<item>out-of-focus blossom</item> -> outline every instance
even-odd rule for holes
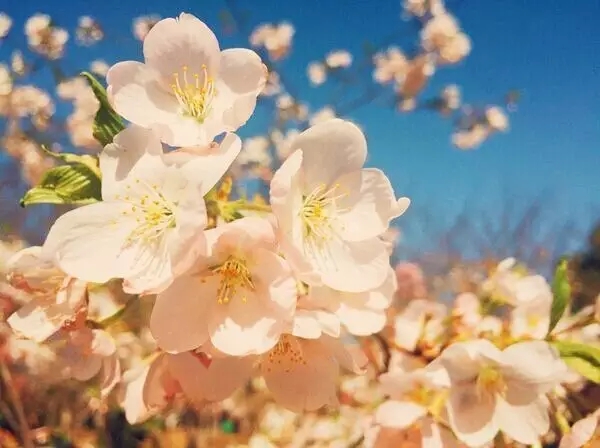
[[[457,437],[469,446],[477,447],[492,441],[499,430],[518,442],[526,444],[535,444],[549,430],[550,424],[546,394],[563,381],[568,370],[553,347],[544,341],[531,341],[515,343],[502,351],[487,340],[479,339],[454,344],[445,349],[439,358],[427,367],[432,369],[442,367],[446,370],[450,384],[450,391],[446,406],[450,425]]]
[[[78,20],[78,26],[76,30],[76,36],[77,40],[80,44],[90,46],[103,39],[104,33],[100,25],[96,20],[89,16],[81,16]]]
[[[284,93],[277,97],[276,103],[277,107],[278,116],[281,121],[295,120],[296,121],[304,121],[308,116],[308,107],[304,104],[298,103],[291,95]]]
[[[423,48],[430,52],[434,52],[439,56],[437,62],[441,64],[452,64],[458,62],[468,55],[471,49],[471,45],[470,40],[466,34],[462,33],[456,19],[448,13],[444,13],[432,17],[426,24],[421,32],[421,39]]]
[[[513,337],[518,338],[528,337],[536,339],[544,339],[548,331],[550,320],[550,313],[553,299],[553,295],[550,287],[542,276],[532,276],[524,278],[529,282],[521,281],[519,289],[517,289],[517,305],[511,312],[511,317],[510,330]],[[527,287],[527,291],[522,290]]]
[[[600,442],[600,409],[579,420],[573,425],[569,433],[566,434],[561,440],[558,448],[595,448]]]
[[[132,26],[133,34],[138,40],[143,41],[150,31],[161,19],[161,17],[157,15],[147,15],[135,18]]]
[[[396,265],[395,269],[397,281],[396,299],[401,302],[405,302],[414,299],[421,299],[427,297],[427,290],[424,273],[420,266],[414,263],[406,262],[401,262]]]
[[[273,60],[279,60],[287,56],[291,47],[292,39],[295,33],[294,27],[290,23],[284,22],[277,25],[269,24],[264,24],[257,27],[250,36],[250,44],[254,47],[263,47],[268,51],[269,57]]]
[[[11,68],[13,72],[19,76],[23,76],[27,70],[27,66],[24,59],[21,51],[15,49],[11,56]]]
[[[281,162],[287,159],[291,152],[293,142],[300,133],[300,131],[296,129],[287,130],[285,134],[277,129],[271,132],[271,138],[275,146],[276,152]]]
[[[57,87],[57,94],[61,99],[68,100],[73,102],[74,109],[71,114],[67,117],[66,125],[72,144],[77,147],[89,150],[97,150],[102,148],[93,135],[93,125],[96,113],[99,107],[99,103],[90,87],[83,77],[76,77],[60,82]]]
[[[437,60],[437,64],[456,64],[465,58],[471,52],[471,39],[464,33],[459,33],[446,45],[439,50],[439,54]]]
[[[443,115],[448,115],[455,111],[459,109],[461,104],[461,96],[459,87],[453,84],[445,87],[444,88],[437,99],[434,103],[435,108]]]
[[[310,118],[309,123],[311,127],[319,123],[320,123],[336,118],[335,112],[330,106],[326,106],[314,113]]]
[[[261,96],[272,96],[277,95],[281,93],[281,86],[280,77],[278,73],[274,70],[270,70],[266,79],[265,85],[263,89],[260,93]]]
[[[174,146],[202,146],[210,144],[216,136],[222,133],[235,131],[249,119],[255,109],[257,97],[264,87],[266,76],[266,69],[260,58],[255,52],[245,49],[229,49],[221,51],[216,36],[202,21],[190,14],[182,13],[177,19],[171,18],[162,20],[153,27],[144,40],[144,63],[133,61],[123,61],[112,66],[107,75],[108,90],[114,109],[126,119],[140,126],[154,130],[164,143]]]
[[[444,5],[443,0],[404,0],[402,4],[405,16],[411,16],[422,17],[428,15],[436,16],[445,13],[445,9]]]
[[[62,57],[67,40],[68,42],[69,34],[65,29],[54,26],[49,15],[43,14],[35,14],[26,21],[25,26],[25,33],[27,37],[28,44],[33,51],[48,58],[53,60]]]
[[[490,131],[488,127],[477,123],[476,125],[469,129],[463,130],[459,130],[453,133],[451,138],[453,145],[462,150],[468,150],[475,149],[481,145],[490,135]]]
[[[433,348],[441,343],[437,339],[443,331],[442,321],[447,317],[447,310],[444,304],[423,299],[414,299],[409,302],[404,310],[395,317],[394,324],[394,341],[397,346],[409,352],[415,351],[421,341],[426,342],[429,347]]]
[[[481,303],[479,297],[473,293],[467,292],[458,295],[454,302],[452,310],[452,315],[458,318],[462,327],[470,331],[476,330],[483,317],[481,313]]]
[[[7,95],[11,93],[13,86],[12,78],[10,72],[9,68],[4,64],[0,64],[0,96]]]
[[[0,96],[0,115],[11,117],[40,117],[41,120],[47,119],[53,115],[55,110],[52,99],[48,93],[32,85],[21,85],[13,88],[11,95]]]
[[[95,74],[102,77],[105,77],[110,67],[104,60],[95,60],[91,62],[90,67],[90,71]]]
[[[319,62],[311,62],[308,66],[307,71],[308,77],[312,85],[318,86],[322,84],[326,81],[327,77],[327,70],[323,63]]]
[[[399,101],[399,109],[402,111],[409,111],[414,109],[416,105],[416,98],[426,86],[429,79],[435,72],[435,65],[430,55],[424,54],[413,59],[409,62],[402,78],[395,77],[396,83],[395,89],[397,93]]]
[[[390,82],[394,80],[403,80],[409,67],[409,62],[403,52],[397,47],[390,47],[385,51],[374,56],[375,69],[373,75],[375,81],[382,84]]]
[[[270,142],[265,136],[257,136],[255,137],[251,137],[244,140],[242,145],[242,149],[235,163],[241,166],[256,165],[269,167],[272,163],[272,158],[269,152]]]
[[[332,51],[326,55],[325,62],[329,68],[335,69],[340,68],[348,68],[352,63],[352,55],[348,51],[344,50],[336,50]]]
[[[485,111],[485,117],[491,129],[495,131],[504,132],[508,129],[508,118],[502,109],[496,106],[491,106],[493,107],[488,107]]]
[[[10,31],[10,30],[12,26],[12,20],[10,16],[3,12],[0,12],[0,39],[2,39],[6,37]]]

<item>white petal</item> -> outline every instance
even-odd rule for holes
[[[238,48],[234,48],[225,50],[221,52],[221,57],[219,77],[225,84],[230,91],[238,95],[252,94],[256,97],[262,91],[266,78],[266,68],[257,54],[253,50]]]
[[[361,169],[366,159],[367,151],[367,146],[365,138],[361,130],[355,125],[347,121],[337,119],[333,119],[318,124],[299,134],[291,143],[290,152],[301,149],[303,153],[302,167],[304,171],[304,177],[303,181],[306,189],[311,192],[320,185],[332,185],[342,174]]]
[[[340,193],[345,195],[335,204],[341,209],[346,210],[338,215],[342,223],[340,232],[345,240],[356,241],[372,238],[382,234],[388,229],[390,221],[405,212],[410,202],[406,197],[402,203],[402,207],[400,207],[390,182],[382,171],[375,169],[363,169],[347,173],[338,178]]]
[[[496,406],[496,401],[495,397],[489,394],[478,395],[476,388],[471,385],[464,386],[453,386],[450,391],[449,399],[446,408],[448,412],[449,422],[452,429],[458,438],[470,446],[475,447],[483,445],[493,440],[499,429],[498,423],[494,417]]]
[[[44,252],[54,256],[61,269],[68,274],[85,281],[96,283],[104,283],[113,278],[124,278],[135,264],[135,254],[124,250],[126,240],[136,226],[135,219],[124,217],[123,212],[129,209],[125,204],[113,202],[100,202],[84,206],[68,212],[58,218],[50,230],[44,245]]]
[[[10,316],[6,321],[15,332],[35,341],[41,343],[53,334],[60,329],[61,325],[71,316],[72,310],[67,306],[62,306],[63,312],[57,312],[54,309],[52,315],[48,315],[46,307],[42,307],[36,300],[26,304]],[[59,308],[59,305],[54,306]]]
[[[483,362],[488,361],[497,365],[502,363],[503,358],[503,354],[497,347],[487,340],[481,339],[469,341],[454,343],[444,350],[440,357],[440,361],[446,369],[450,377],[453,382],[471,381],[476,378],[481,368]]]
[[[427,414],[427,409],[422,406],[412,402],[406,401],[399,401],[391,400],[380,405],[375,414],[375,421],[384,427],[402,429],[407,428],[419,419]]]
[[[497,405],[496,417],[501,430],[514,440],[523,444],[532,445],[539,441],[540,437],[548,432],[550,428],[550,424],[547,404],[544,399],[540,399],[523,406],[512,406],[500,399]]]
[[[184,66],[188,68],[190,74],[202,74],[204,64],[210,75],[215,76],[219,69],[219,61],[220,57],[219,46],[216,36],[202,21],[190,14],[182,13],[177,20],[172,18],[163,19],[154,25],[144,40],[143,50],[146,63],[153,68],[161,73],[164,78],[170,83],[174,73],[182,72]]]

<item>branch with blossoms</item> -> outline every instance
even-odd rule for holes
[[[509,257],[447,305],[432,299],[422,284],[401,295],[415,276],[390,267],[389,223],[409,209],[410,199],[397,196],[382,170],[364,167],[368,143],[362,131],[352,122],[333,117],[302,130],[289,142],[289,155],[270,177],[268,196],[251,200],[234,194],[234,180],[227,174],[243,152],[236,132],[251,118],[269,73],[258,53],[240,48],[221,50],[213,32],[194,15],[184,14],[155,23],[144,38],[144,62],[121,61],[108,69],[106,90],[90,73],[82,76],[97,102],[91,134],[102,149],[98,157],[45,150],[57,162],[23,198],[21,204],[64,204],[76,207],[55,220],[43,244],[18,250],[6,264],[8,286],[27,297],[7,316],[13,343],[29,340],[42,347],[57,378],[96,384],[96,408],[119,405],[132,425],[166,414],[183,398],[199,408],[225,404],[231,396],[269,396],[277,406],[304,418],[285,442],[271,434],[253,433],[254,443],[288,443],[298,446],[333,446],[317,426],[333,416],[346,446],[385,447],[411,443],[433,446],[540,446],[560,441],[563,448],[597,442],[598,403],[590,399],[589,387],[600,383],[599,304],[571,313],[572,286],[566,259],[558,263],[552,284]],[[126,314],[145,299],[150,301],[149,331],[153,342],[138,363],[129,366],[119,351],[119,326]],[[11,393],[8,411],[24,446],[31,446],[34,437],[18,393]],[[127,300],[102,313],[103,292],[115,285]],[[243,413],[243,401],[230,410]]]

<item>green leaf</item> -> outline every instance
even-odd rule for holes
[[[79,163],[87,166],[99,177],[101,177],[101,171],[100,173],[98,158],[94,156],[86,154],[82,155],[70,153],[57,153],[49,150],[46,146],[42,145],[41,147],[44,152],[48,155],[69,164]]]
[[[104,146],[112,142],[115,135],[122,131],[125,128],[121,117],[113,109],[108,100],[106,90],[90,72],[82,72],[81,74],[88,82],[100,104],[100,107],[95,117],[93,128],[93,136]]]
[[[568,276],[568,259],[562,259],[557,265],[552,283],[553,300],[551,308],[550,322],[548,332],[549,335],[557,324],[563,315],[571,300],[571,287]]]
[[[595,346],[569,341],[554,341],[552,344],[558,351],[561,357],[569,366],[588,379],[596,383],[600,384],[600,348]]]
[[[89,166],[79,163],[69,165],[64,165],[53,168],[46,172],[40,184],[27,192],[21,200],[19,204],[23,207],[33,204],[47,203],[54,204],[77,204],[79,205],[93,203],[101,200],[101,182],[99,177]]]

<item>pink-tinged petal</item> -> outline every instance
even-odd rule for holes
[[[353,303],[349,301],[341,303],[336,313],[342,323],[351,334],[358,336],[367,336],[381,331],[385,325],[387,317],[385,310],[378,310],[361,307],[360,303]]]
[[[25,305],[10,316],[6,321],[16,333],[40,343],[46,340],[60,328],[70,315],[65,313],[57,313],[54,315],[49,315],[46,307],[42,306],[35,300]],[[72,310],[67,307],[63,307],[67,312]]]
[[[408,351],[414,351],[421,337],[429,302],[424,299],[414,299],[409,302],[405,310],[401,313],[397,315],[394,321],[394,341],[396,345]]]
[[[389,257],[385,246],[379,238],[375,238],[358,242],[348,242],[336,238],[328,242],[322,251],[312,250],[307,250],[305,256],[320,274],[322,282],[333,289],[349,292],[361,292],[370,290],[381,286],[388,276],[389,266]]]
[[[162,354],[155,358],[141,370],[136,372],[126,372],[124,376],[129,376],[131,373],[133,377],[126,382],[123,395],[121,398],[121,405],[125,411],[126,418],[130,424],[139,423],[151,417],[165,407],[167,403],[166,397],[166,392],[164,388],[162,379],[165,373],[166,367],[166,355]]]
[[[220,50],[217,38],[207,25],[191,14],[183,13],[177,19],[169,18],[159,21],[150,31],[144,40],[143,50],[146,63],[161,74],[170,85],[173,81],[173,73],[183,73],[183,68],[187,67],[189,72],[188,76],[195,74],[203,76],[205,68],[209,75],[214,77],[219,71]]]
[[[322,334],[321,326],[315,317],[313,311],[298,309],[294,315],[292,327],[292,334],[295,336],[306,339],[318,339]]]
[[[499,429],[498,422],[495,418],[496,400],[495,396],[488,394],[479,394],[476,388],[472,385],[455,385],[450,389],[450,393],[446,408],[448,412],[449,423],[452,429],[458,438],[469,446],[475,447],[483,445],[493,440]]]
[[[410,204],[409,198],[404,198],[399,202],[396,198],[392,185],[383,172],[377,169],[362,169],[343,174],[337,180],[339,191],[343,195],[336,204],[342,211],[339,216],[340,222],[340,233],[345,240],[352,241],[359,241],[379,236],[388,229],[390,221],[404,213]]]
[[[113,339],[107,332],[100,330],[92,330],[93,336],[91,345],[91,349],[92,353],[100,356],[105,357],[113,355],[116,351],[116,347],[115,343]]]
[[[114,388],[121,380],[121,369],[118,355],[114,354],[113,355],[106,357],[102,360],[102,367],[100,389],[101,397],[103,398],[107,397]]]
[[[308,411],[313,411],[327,405],[337,405],[336,384],[339,371],[338,366],[326,348],[322,347],[319,340],[303,340],[286,335],[284,341],[268,354],[264,356],[261,365],[261,370],[268,388],[278,404],[295,412]]]
[[[315,125],[298,135],[291,144],[290,153],[300,148],[303,153],[302,167],[304,172],[303,183],[307,193],[322,185],[333,185],[342,174],[361,169],[365,162],[367,153],[367,146],[365,138],[361,130],[355,125],[347,121],[337,119],[333,119]]]
[[[208,338],[208,333],[206,321],[208,314],[216,302],[216,290],[218,286],[217,279],[210,278],[203,284],[199,278],[190,275],[186,275],[178,278],[164,291],[157,296],[150,319],[150,329],[159,346],[167,352],[176,353],[184,352],[195,349],[203,344]]]
[[[123,284],[124,291],[129,294],[154,294],[164,291],[172,282],[174,277],[172,268],[170,255],[167,241],[163,239],[154,245],[154,251],[140,249],[141,256],[137,260],[140,268],[137,272],[129,273]]]
[[[233,100],[233,104],[222,112],[222,120],[227,130],[236,130],[245,124],[252,115],[255,109],[257,102],[257,97],[254,93],[237,97]]]
[[[590,441],[595,434],[599,423],[600,411],[597,411],[578,421],[571,427],[571,431],[564,436],[561,440],[558,448],[580,448]]]
[[[270,220],[256,217],[245,217],[210,230],[216,240],[213,251],[222,253],[241,252],[241,253],[261,249],[260,253],[264,253],[264,249],[271,250],[275,250],[277,246],[277,241],[274,228]],[[283,269],[287,274],[285,275],[290,275],[289,267],[280,263],[270,263],[270,267],[278,270],[276,276],[279,276]],[[263,270],[259,270],[270,276],[269,271]],[[260,262],[256,260],[257,267],[260,267]],[[260,276],[260,272],[256,273]]]
[[[256,96],[261,92],[266,81],[266,68],[258,55],[253,50],[238,48],[223,50],[221,53],[221,57],[219,77],[225,84],[230,91],[238,95],[252,94]]]
[[[492,363],[496,365],[503,365],[503,353],[494,345],[489,340],[482,339],[463,342],[458,342],[451,345],[443,351],[440,357],[440,361],[447,370],[452,382],[471,381],[475,379],[479,372],[483,363]]]
[[[255,359],[251,357],[239,358],[213,358],[207,367],[193,353],[183,353],[176,355],[168,355],[168,369],[177,380],[186,396],[195,402],[210,401],[219,401],[228,397],[237,389],[245,384],[250,378],[253,372]]]
[[[534,401],[529,404],[521,406],[511,406],[503,400],[499,399],[497,405],[497,409],[495,417],[501,430],[507,435],[516,441],[524,444],[531,445],[536,444],[542,436],[548,432],[550,428],[550,421],[548,413],[548,405],[545,399],[539,399]]]
[[[79,381],[87,381],[89,380],[99,373],[102,366],[102,357],[97,355],[83,356],[79,354],[70,365],[70,373],[73,378]]]
[[[506,399],[509,404],[517,406],[527,404],[551,390],[563,380],[567,374],[568,368],[555,349],[545,341],[526,341],[511,345],[503,351],[503,357],[506,365],[503,369],[503,375],[508,387]]]
[[[68,274],[82,280],[94,283],[104,283],[111,279],[124,277],[136,265],[134,252],[124,250],[126,240],[137,224],[134,218],[128,219],[122,214],[131,207],[124,203],[106,202],[100,202],[81,207],[66,213],[58,218],[50,230],[44,244],[44,253],[54,257],[59,267]]]
[[[99,164],[102,175],[102,196],[105,200],[114,199],[115,195],[122,193],[126,185],[131,182],[131,178],[136,176],[135,167],[140,163],[145,163],[141,159],[162,156],[163,152],[161,142],[153,131],[132,124],[115,136],[112,143],[106,145],[99,158]]]
[[[109,86],[113,108],[128,121],[145,128],[152,128],[156,125],[172,125],[182,120],[178,112],[180,107],[176,97],[163,87],[158,78],[159,74],[141,63],[132,61],[119,62],[111,68],[107,75],[107,82]],[[169,143],[164,137],[164,128],[159,126],[155,129],[160,139]]]
[[[431,417],[427,417],[421,420],[422,448],[461,448],[465,446],[459,442],[449,429],[439,426]],[[478,448],[484,448],[483,446]]]
[[[378,407],[375,413],[375,421],[384,427],[402,429],[408,427],[427,414],[427,409],[420,405],[409,401],[399,401],[391,400],[384,403]]]
[[[364,374],[368,363],[368,359],[364,353],[361,347],[354,339],[346,338],[341,339],[323,335],[319,340],[322,346],[329,351],[343,369],[356,374]]]
[[[241,148],[241,141],[239,137],[232,133],[228,133],[219,145],[210,145],[205,148],[181,148],[165,155],[165,160],[174,162],[181,166],[181,170],[188,178],[193,179],[202,184],[201,196],[203,196],[211,190],[227,171],[240,152]]]

